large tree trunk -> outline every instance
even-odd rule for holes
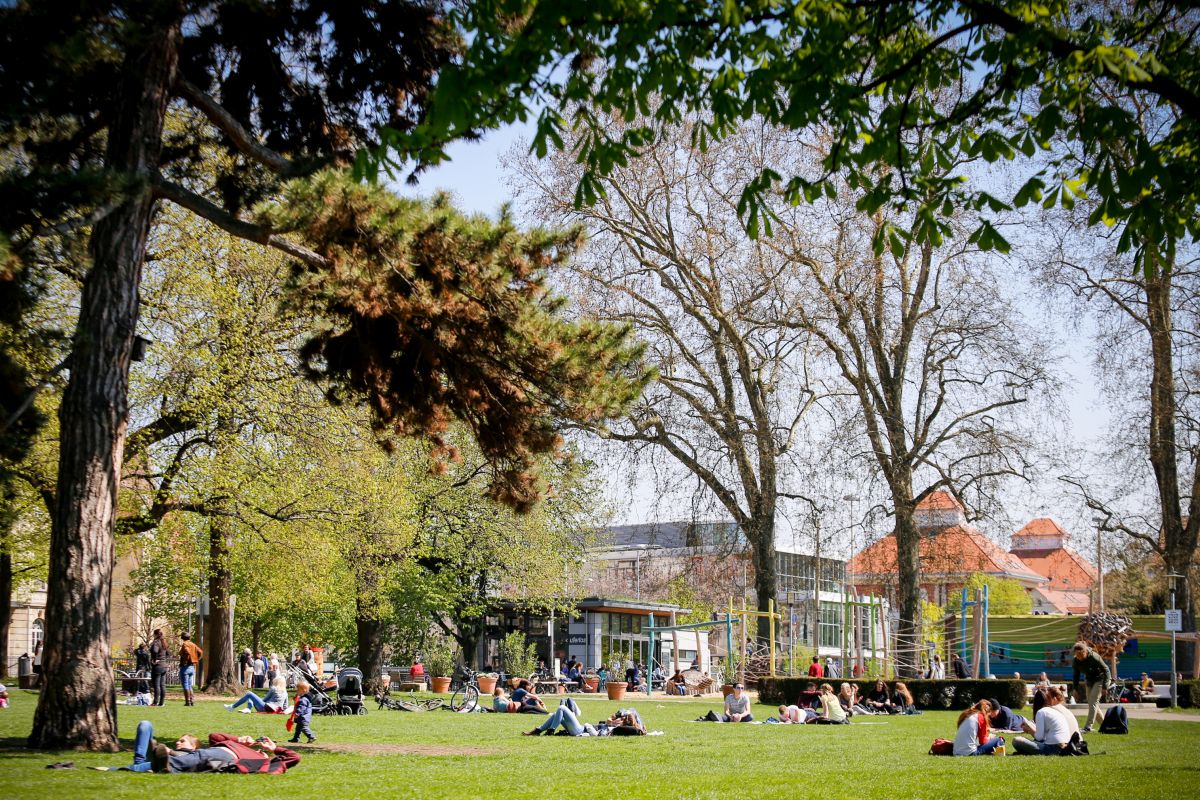
[[[911,477],[906,475],[898,478],[892,487],[893,499],[895,510],[895,533],[897,553],[898,597],[900,617],[896,633],[896,645],[895,649],[896,673],[898,677],[916,677],[919,661],[917,644],[920,640],[920,567],[919,550],[920,534],[915,522]]]
[[[774,534],[774,508],[752,521],[753,533],[747,532],[752,550],[752,561],[755,572],[755,592],[758,611],[766,612],[777,595],[777,576]],[[757,640],[765,645],[770,639],[770,620],[766,617],[757,617]]]
[[[1176,582],[1176,604],[1183,612],[1184,630],[1195,630],[1195,616],[1189,584],[1197,545],[1197,531],[1200,524],[1196,482],[1200,476],[1193,474],[1186,522],[1180,493],[1176,417],[1179,410],[1174,378],[1175,372],[1172,308],[1172,271],[1159,269],[1154,265],[1154,272],[1145,282],[1152,364],[1150,395],[1149,457],[1155,476],[1161,513],[1161,546],[1167,572],[1185,576]],[[1177,649],[1176,672],[1191,671],[1193,663],[1193,643],[1183,641]]]
[[[8,549],[9,543],[9,531],[10,523],[5,513],[4,518],[0,518],[0,678],[8,678],[8,663],[9,641],[12,606],[13,576],[11,555]]]
[[[359,669],[364,673],[364,690],[373,695],[380,687],[383,667],[383,621],[379,618],[378,607],[379,575],[373,569],[366,567],[368,557],[360,557],[360,567],[356,572],[356,614],[355,618]]]
[[[217,508],[217,513],[209,518],[210,538],[208,594],[210,609],[206,634],[206,657],[208,664],[207,680],[204,691],[217,694],[235,694],[241,692],[241,678],[234,652],[233,631],[233,610],[230,606],[231,575],[229,561],[229,552],[233,537],[230,517]]]
[[[154,201],[148,179],[157,172],[165,113],[178,57],[179,29],[174,22],[131,47],[122,67],[121,84],[108,133],[106,164],[118,179],[134,181],[122,204],[95,225],[90,242],[91,268],[84,283],[70,364],[71,376],[60,404],[60,451],[55,512],[52,517],[45,641],[43,657],[44,683],[29,740],[30,747],[46,749],[76,748],[107,751],[118,750],[116,708],[110,644],[111,573],[114,560],[113,526],[127,417],[130,354],[138,315],[138,290]]]

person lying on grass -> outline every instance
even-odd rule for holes
[[[803,708],[797,705],[781,705],[778,707],[779,715],[779,722],[782,724],[806,724],[815,720],[818,716],[816,712],[809,708]]]
[[[994,730],[1002,730],[1019,731],[1029,734],[1035,734],[1035,725],[1021,715],[1009,708],[1000,704],[998,700],[990,697],[989,701],[992,707],[989,717],[989,726]]]
[[[562,699],[557,709],[539,726],[529,731],[521,732],[525,736],[552,735],[561,725],[563,735],[578,736],[622,736],[645,735],[646,730],[636,709],[620,709],[611,717],[594,725],[581,722],[579,718],[581,714],[580,708],[572,698]]]
[[[958,727],[953,748],[953,756],[992,755],[997,747],[1004,744],[1003,737],[989,737],[989,719],[993,709],[989,700],[981,700],[961,713],[958,719]]]
[[[1046,704],[1036,714],[1032,741],[1019,737],[1014,738],[1013,745],[1015,753],[1029,755],[1059,755],[1070,743],[1073,735],[1078,735],[1079,729],[1078,722],[1070,711],[1062,704],[1064,695],[1058,688],[1052,687],[1046,690]]]
[[[493,692],[492,710],[497,713],[516,713],[521,710],[520,703],[512,701],[501,686],[497,686]]]
[[[528,680],[521,680],[511,696],[511,700],[518,704],[518,710],[522,713],[534,713],[545,714],[549,713],[540,698],[530,690],[530,685]]]
[[[185,772],[225,772],[281,774],[299,763],[301,758],[295,752],[277,745],[266,736],[256,740],[248,736],[237,736],[221,733],[210,733],[207,747],[201,747],[198,738],[191,734],[185,734],[176,741],[173,749],[153,739],[153,724],[143,719],[138,725],[135,737],[133,764],[127,767],[101,768],[138,772],[176,773]]]
[[[224,704],[225,708],[231,711],[235,710],[242,706],[246,706],[245,710],[263,713],[283,713],[288,705],[288,698],[286,680],[282,675],[277,675],[272,681],[266,697],[262,698],[252,691],[248,691],[238,700],[231,704]]]

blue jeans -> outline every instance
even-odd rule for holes
[[[575,736],[581,735],[584,731],[583,725],[578,718],[580,709],[572,699],[568,698],[561,701],[559,707],[536,729],[540,732],[554,731],[561,725],[570,735]]]
[[[138,772],[149,772],[152,768],[148,752],[150,742],[153,736],[153,727],[150,721],[144,720],[138,723],[134,741],[134,757],[132,765],[120,769]]]
[[[252,691],[248,691],[238,700],[232,704],[232,708],[236,708],[243,704],[248,704],[255,712],[261,712],[265,707],[265,702]]]
[[[182,687],[185,692],[190,692],[193,688],[195,673],[195,665],[190,665],[180,669],[180,676]]]
[[[973,755],[991,755],[998,746],[1004,743],[1004,739],[1001,737],[993,737],[986,742],[979,745]]]

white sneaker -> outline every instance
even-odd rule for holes
[[[231,711],[234,710],[234,706],[231,704],[223,704],[223,707],[227,710]]]
[[[247,706],[240,709],[240,713],[242,713],[246,714],[253,713],[253,710],[249,707]]]

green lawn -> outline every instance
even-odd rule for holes
[[[1156,798],[1193,796],[1200,785],[1200,722],[1134,720],[1128,737],[1090,735],[1093,757],[1070,759],[1021,757],[953,759],[925,755],[934,736],[952,737],[954,716],[950,711],[913,717],[869,718],[850,726],[760,726],[689,723],[718,701],[634,700],[651,730],[665,731],[662,737],[589,739],[520,737],[539,718],[530,716],[372,711],[364,718],[317,717],[318,747],[299,746],[304,762],[284,776],[165,775],[95,772],[83,766],[128,763],[129,755],[32,752],[23,748],[36,697],[18,690],[9,709],[0,712],[0,798],[127,798],[166,797],[342,800],[348,798],[524,797],[546,799],[790,797],[811,795],[822,798],[960,797],[966,794],[1000,798]],[[120,707],[121,735],[130,738],[139,718],[152,719],[158,738],[169,740],[183,733],[217,731],[284,738],[282,717],[228,713],[215,701],[201,701],[192,709],[175,700],[162,709]],[[579,701],[589,722],[606,716],[618,705],[598,698]],[[46,771],[45,764],[72,758],[81,769]],[[772,709],[758,706],[755,714],[765,718]],[[166,787],[181,782],[187,789]]]

